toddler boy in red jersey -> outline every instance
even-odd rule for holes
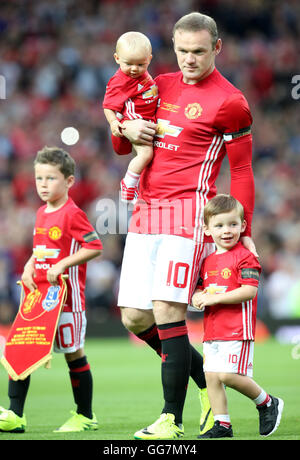
[[[45,147],[37,153],[34,164],[36,187],[39,196],[46,204],[38,209],[34,230],[33,245],[33,254],[25,265],[22,277],[23,282],[32,292],[37,288],[38,280],[47,278],[50,284],[58,284],[58,276],[63,273],[68,275],[67,283],[68,293],[58,324],[57,333],[54,346],[54,351],[64,354],[69,370],[74,399],[77,409],[69,419],[56,432],[74,432],[90,430],[95,430],[99,427],[96,417],[92,410],[92,400],[93,384],[91,370],[84,351],[84,343],[86,326],[85,307],[85,298],[86,262],[100,255],[102,248],[102,244],[84,212],[78,208],[72,199],[68,197],[68,192],[74,183],[75,163],[68,153],[61,149]],[[10,399],[10,406],[8,411],[0,407],[0,431],[11,432],[24,432],[26,427],[26,419],[23,411],[30,381],[30,375],[25,380],[9,381],[8,395]]]
[[[110,125],[112,135],[118,137],[122,137],[122,124],[125,120],[144,119],[148,121],[155,121],[155,115],[158,98],[158,93],[157,86],[147,70],[152,58],[152,48],[149,39],[143,34],[139,32],[127,32],[118,39],[114,56],[115,60],[120,67],[113,77],[108,82],[103,103],[104,113]],[[137,155],[130,161],[127,172],[124,178],[121,182],[121,197],[122,201],[127,202],[132,201],[137,195],[137,189],[140,175],[146,166],[151,162],[153,154],[153,149],[151,145],[132,144]]]
[[[257,292],[261,268],[256,257],[239,242],[240,235],[245,229],[246,224],[243,207],[236,199],[229,195],[219,194],[207,203],[204,209],[205,234],[213,237],[217,250],[205,259],[200,272],[199,286],[192,298],[193,306],[204,311],[204,326],[203,353],[205,358],[204,367],[208,394],[215,422],[214,426],[199,438],[215,438],[232,437],[233,433],[227,406],[227,401],[224,385],[231,387],[253,400],[259,412],[259,431],[262,436],[267,436],[271,434],[278,428],[284,404],[282,400],[268,394],[252,379],[253,371],[253,360],[257,299]]]

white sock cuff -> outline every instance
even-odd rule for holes
[[[214,416],[214,420],[217,421],[230,423],[230,415],[228,414],[219,414]]]
[[[140,175],[128,170],[124,178],[124,182],[127,188],[128,187],[135,187],[138,183],[140,176]]]
[[[257,398],[253,399],[253,401],[256,405],[260,405],[266,402],[267,402],[268,398],[268,395],[263,389],[260,394],[259,394]]]

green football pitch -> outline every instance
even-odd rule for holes
[[[75,409],[66,365],[63,356],[54,354],[51,369],[40,368],[33,374],[25,408],[27,423],[27,431],[23,434],[0,433],[0,440],[133,440],[133,432],[148,425],[157,419],[162,409],[162,392],[160,380],[160,362],[157,354],[147,347],[134,344],[126,338],[119,339],[88,339],[86,343],[86,354],[91,365],[94,382],[94,409],[100,425],[99,431],[68,434],[53,433],[53,430],[63,424],[70,415],[70,410]],[[272,339],[255,345],[254,379],[271,394],[281,397],[286,402],[280,428],[269,438],[261,438],[258,434],[258,415],[253,403],[233,390],[227,389],[229,407],[234,433],[234,440],[300,440],[300,360],[292,356],[293,345],[282,345]],[[189,386],[184,413],[185,436],[183,440],[197,440],[199,417],[199,404],[197,387],[191,379]],[[8,407],[6,370],[1,365],[0,372],[0,406]],[[201,345],[195,345],[201,352]]]

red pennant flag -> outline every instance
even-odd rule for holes
[[[67,292],[67,288],[65,280],[66,275],[59,275],[59,284],[56,286],[51,285],[47,280],[40,280],[36,281],[38,288],[31,292],[21,281],[22,289],[19,311],[8,335],[1,362],[13,380],[23,380],[35,370],[42,365],[48,363],[52,356],[51,353],[61,310],[66,298]]]

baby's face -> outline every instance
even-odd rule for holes
[[[152,57],[145,48],[141,47],[140,49],[136,49],[134,53],[130,50],[123,47],[119,52],[114,54],[114,57],[122,72],[129,76],[133,78],[137,78],[145,73],[151,61]]]

